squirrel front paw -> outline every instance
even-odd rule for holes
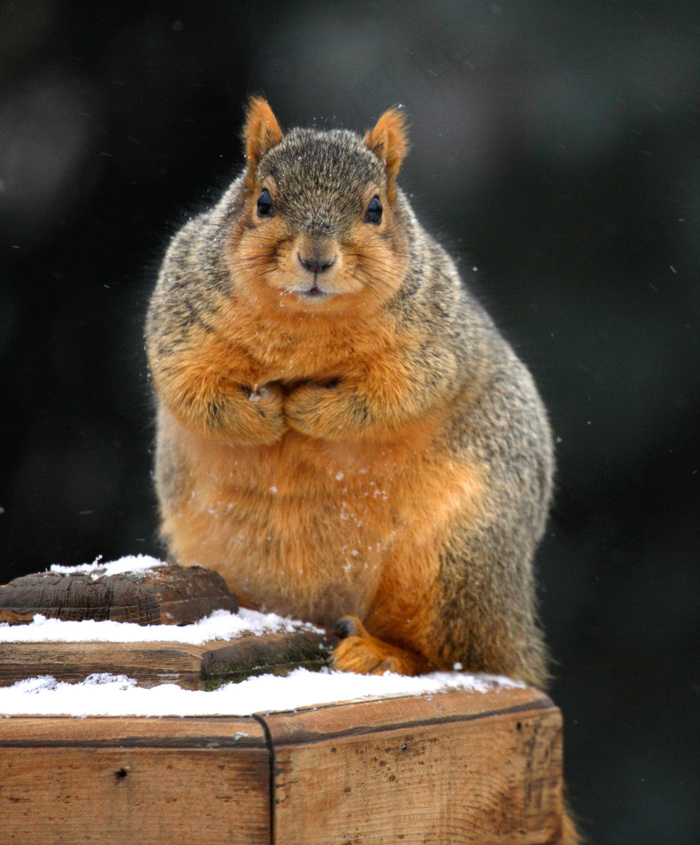
[[[305,383],[294,389],[286,398],[284,411],[287,424],[292,429],[311,437],[333,439],[357,432],[368,417],[362,403],[351,388],[339,381],[327,384]]]
[[[348,616],[338,621],[332,632],[341,637],[341,641],[331,653],[331,667],[338,670],[360,674],[383,674],[387,672],[404,675],[415,675],[429,670],[429,662],[421,655],[392,645],[370,635],[358,617]]]
[[[278,385],[270,384],[253,389],[243,386],[233,386],[225,392],[220,389],[205,402],[200,401],[197,415],[191,413],[193,419],[202,418],[208,431],[230,442],[245,445],[270,445],[281,439],[286,427],[283,411],[283,391]]]
[[[253,445],[269,445],[281,439],[286,427],[284,416],[284,395],[280,386],[275,384],[266,384],[253,389],[242,386],[240,390],[242,401],[237,402],[239,413],[237,423],[232,433],[238,443]]]

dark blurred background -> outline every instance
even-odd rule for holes
[[[241,165],[240,127],[247,94],[266,93],[282,123],[367,128],[389,104],[404,103],[411,123],[412,151],[401,178],[422,220],[473,274],[479,294],[533,370],[550,409],[560,454],[557,502],[540,559],[542,612],[556,663],[552,694],[566,717],[566,769],[572,800],[592,843],[695,845],[700,841],[700,721],[698,528],[700,387],[698,312],[700,301],[700,13],[696,3],[560,2],[406,2],[76,2],[20,0],[0,5],[0,582],[45,567],[141,552],[159,554],[151,473],[153,426],[141,331],[145,306],[167,240],[182,220],[214,199]]]

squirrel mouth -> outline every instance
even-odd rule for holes
[[[318,287],[318,286],[315,282],[312,287],[308,289],[298,291],[302,296],[310,298],[322,298],[330,294]]]

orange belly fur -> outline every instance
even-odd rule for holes
[[[335,443],[313,439],[289,430],[274,446],[236,446],[192,433],[165,412],[171,438],[185,464],[187,481],[178,501],[165,506],[163,531],[177,560],[186,566],[199,564],[219,571],[245,606],[270,610],[328,626],[348,613],[372,621],[374,630],[393,631],[392,641],[415,640],[413,628],[425,629],[425,607],[436,607],[426,596],[435,589],[439,561],[438,550],[454,514],[477,510],[481,496],[478,470],[454,461],[436,446],[436,419],[430,418],[410,424],[389,440]]]

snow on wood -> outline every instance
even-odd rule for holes
[[[182,689],[174,684],[164,684],[148,689],[137,687],[134,681],[124,676],[96,675],[79,684],[68,684],[46,677],[26,680],[0,690],[0,714],[95,716],[170,716],[245,715],[261,712],[285,711],[337,702],[380,697],[408,695],[418,696],[433,695],[452,690],[486,692],[498,688],[524,688],[524,684],[502,677],[439,672],[417,677],[407,677],[388,674],[377,676],[363,676],[332,671],[312,672],[299,668],[286,677],[263,675],[207,692]]]
[[[284,677],[266,673],[235,683],[227,683],[214,690],[186,689],[171,683],[152,683],[148,689],[137,685],[137,680],[123,674],[98,672],[77,683],[70,683],[47,675],[25,679],[0,689],[0,716],[18,714],[89,716],[152,716],[245,715],[261,712],[285,711],[337,702],[379,697],[408,695],[417,696],[434,695],[451,690],[487,691],[498,688],[522,688],[523,683],[492,676],[439,672],[411,678],[388,674],[380,676],[362,676],[325,670],[312,672],[300,667]],[[325,633],[312,625],[273,614],[242,609],[237,614],[220,609],[194,623],[177,626],[112,621],[50,619],[37,614],[30,623],[19,625],[0,623],[0,644],[37,643],[67,644],[92,643],[114,644],[115,650],[129,643],[187,644],[196,646],[254,635],[309,633],[315,636]],[[152,558],[136,556],[105,564],[98,562],[77,567],[52,567],[51,572],[57,575],[80,573],[94,581],[134,573],[146,579],[166,565]]]

